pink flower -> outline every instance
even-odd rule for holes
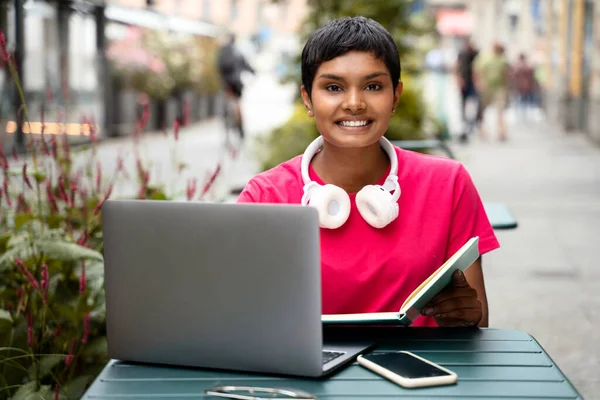
[[[26,267],[22,261],[18,259],[15,259],[15,262],[19,268],[24,274],[27,278],[31,285],[34,289],[39,290],[39,285],[36,279]]]
[[[177,118],[174,120],[173,127],[175,140],[177,141],[179,137],[180,123],[178,119]]]
[[[81,297],[85,294],[86,286],[86,275],[85,262],[83,259],[81,262],[82,266],[80,279],[79,286],[79,291]]]
[[[29,347],[33,347],[34,343],[33,322],[33,318],[31,313],[30,310],[27,314],[26,318],[27,322],[27,343]]]
[[[25,163],[24,162],[22,171],[23,179],[27,186],[31,189],[33,189],[32,185],[27,174],[27,164]]]
[[[84,320],[83,335],[81,341],[83,344],[87,343],[90,331],[90,317],[89,312],[86,312],[84,316]]]
[[[77,244],[81,246],[86,246],[88,237],[88,233],[87,230],[84,230],[84,231],[80,237],[77,241]]]
[[[55,337],[57,337],[61,334],[62,330],[62,324],[59,324],[53,333],[54,338]]]
[[[6,171],[8,169],[9,165],[8,160],[4,154],[2,153],[0,153],[0,165],[2,169]]]
[[[66,192],[66,190],[63,176],[61,175],[58,180],[59,192],[61,200],[62,200],[66,203],[69,203],[69,198]]]
[[[107,193],[106,193],[104,198],[98,202],[94,210],[93,209],[93,214],[96,215],[99,213],[102,207],[103,202],[107,200],[110,196],[112,192],[113,188],[113,185],[111,184],[108,189]]]
[[[45,264],[42,265],[41,274],[41,285],[43,296],[43,304],[47,304],[48,291],[49,283],[49,277],[48,266]]]
[[[54,195],[52,191],[52,187],[50,182],[48,182],[46,186],[46,191],[48,199],[50,203],[51,209],[53,211],[58,211],[58,207],[55,196]]]
[[[221,170],[221,164],[219,163],[216,168],[212,175],[210,176],[208,180],[205,184],[204,186],[200,197],[202,198],[210,189],[219,174]]]
[[[8,176],[5,176],[3,183],[4,195],[6,199],[7,205],[10,207],[12,207],[12,202],[9,194],[8,185]]]
[[[187,183],[187,187],[186,192],[188,202],[189,201],[193,198],[195,193],[196,193],[197,187],[197,178],[193,178],[189,179]]]
[[[75,203],[75,197],[78,190],[76,184],[74,183],[73,182],[70,186],[70,203],[69,203],[71,207],[74,207]]]
[[[7,63],[10,62],[11,58],[9,53],[8,53],[5,36],[3,32],[0,31],[0,48],[1,52],[2,60]]]
[[[22,212],[27,213],[28,213],[32,210],[25,200],[24,194],[20,193],[18,196],[17,204],[15,212],[17,213],[17,214]]]
[[[71,345],[68,353],[66,358],[65,359],[65,364],[66,366],[70,366],[73,360],[75,351],[76,340],[74,338],[71,342]]]
[[[97,161],[96,164],[96,191],[99,192],[100,192],[101,188],[102,172],[100,161]]]

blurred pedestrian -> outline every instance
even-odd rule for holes
[[[461,95],[461,113],[464,130],[460,137],[461,141],[466,141],[474,123],[468,121],[466,112],[467,102],[469,99],[473,99],[477,105],[478,99],[478,94],[475,85],[473,67],[474,61],[479,53],[479,52],[474,46],[470,38],[465,38],[463,49],[459,52],[455,69],[455,75]]]
[[[254,69],[249,64],[241,52],[236,48],[235,44],[236,38],[235,34],[229,34],[225,45],[220,50],[218,61],[219,72],[225,84],[225,91],[229,99],[233,101],[235,110],[236,124],[241,137],[244,137],[243,123],[242,118],[240,100],[243,94],[243,82],[241,76],[244,71],[248,71],[255,75]]]
[[[531,111],[536,104],[536,94],[538,87],[533,66],[529,63],[525,54],[521,53],[517,61],[513,66],[511,70],[511,85],[515,92],[517,116],[521,119],[525,116],[526,120],[531,115]]]
[[[505,49],[503,45],[497,42],[493,46],[493,51],[489,54],[482,54],[477,57],[474,64],[475,82],[476,89],[479,93],[480,101],[477,117],[477,124],[482,138],[487,138],[484,119],[485,113],[489,106],[493,106],[497,110],[498,132],[499,139],[503,141],[507,139],[504,113],[508,104],[510,68],[505,56]]]

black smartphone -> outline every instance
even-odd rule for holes
[[[372,371],[401,386],[409,388],[446,385],[454,384],[457,380],[457,374],[432,362],[407,351],[372,353],[358,356],[357,360],[360,365]]]

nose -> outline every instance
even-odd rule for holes
[[[344,109],[353,113],[356,113],[365,109],[366,105],[362,97],[362,91],[357,89],[350,89],[346,91],[346,95],[344,99],[343,107]]]

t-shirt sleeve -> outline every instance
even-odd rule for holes
[[[470,175],[465,168],[461,164],[454,185],[453,204],[449,242],[448,248],[449,256],[453,254],[472,237],[479,236],[479,251],[481,255],[500,247],[492,226],[489,220],[479,194],[474,184]]]
[[[262,202],[262,190],[260,186],[256,183],[254,179],[251,179],[246,185],[238,197],[235,203],[257,203]]]

